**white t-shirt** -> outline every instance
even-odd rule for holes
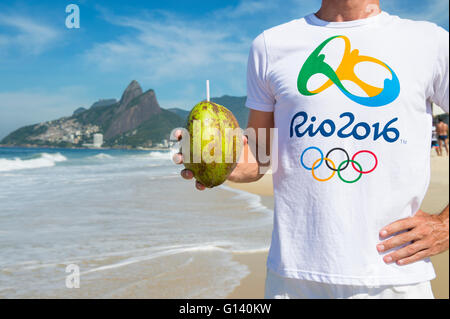
[[[349,22],[329,23],[312,15],[266,30],[253,41],[248,64],[248,97],[246,105],[252,109],[274,113],[275,126],[278,130],[278,161],[273,168],[275,207],[274,226],[267,267],[282,276],[335,284],[362,285],[368,286],[409,284],[433,279],[435,274],[431,263],[428,259],[404,266],[385,264],[375,245],[380,244],[379,231],[385,226],[399,219],[413,216],[420,206],[429,185],[430,171],[430,150],[432,123],[431,102],[439,103],[448,113],[449,105],[449,47],[448,32],[432,23],[407,20],[384,13],[369,18]]]

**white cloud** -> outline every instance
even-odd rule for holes
[[[3,53],[15,48],[20,49],[21,52],[26,52],[32,54],[38,54],[42,52],[58,40],[60,33],[55,29],[31,18],[17,15],[12,15],[0,14],[0,27],[8,28],[10,32],[2,34],[0,30],[0,48]]]
[[[118,15],[103,8],[98,8],[103,19],[116,26],[123,27],[125,34],[110,41],[98,43],[84,53],[85,61],[102,72],[139,80],[142,84],[161,89],[156,91],[162,107],[180,107],[192,105],[204,95],[203,82],[207,79],[211,80],[211,92],[214,97],[222,94],[245,95],[246,81],[246,65],[251,42],[263,29],[301,17],[311,12],[312,8],[318,9],[319,0],[310,1],[301,3],[296,0],[287,0],[282,3],[271,0],[260,1],[250,0],[242,0],[235,6],[230,6],[193,18],[165,11],[143,11],[137,16],[128,16]],[[185,92],[184,87],[192,82],[196,83],[196,89]]]
[[[213,12],[217,16],[225,16],[228,18],[238,18],[244,16],[253,15],[258,13],[265,12],[269,11],[278,5],[280,5],[275,2],[271,1],[241,1],[237,6],[233,7],[232,6]]]
[[[98,44],[86,53],[87,60],[94,63],[104,71],[115,71],[119,68],[127,68],[131,70],[142,70],[142,76],[149,75],[152,80],[163,80],[170,76],[185,79],[193,78],[200,73],[206,74],[220,70],[225,65],[231,67],[237,63],[241,68],[246,62],[249,43],[251,39],[237,36],[224,29],[208,29],[201,23],[183,20],[178,17],[167,16],[160,20],[140,18],[132,18],[116,16],[107,18],[111,23],[131,29],[133,34],[112,41]]]
[[[297,0],[287,0],[282,2],[270,0],[259,1],[253,0],[242,0],[235,6],[228,6],[195,18],[188,18],[166,11],[143,11],[140,16],[128,17],[114,14],[103,8],[99,8],[103,18],[110,23],[128,29],[128,34],[107,42],[98,43],[85,53],[86,60],[106,72],[117,72],[121,69],[133,74],[143,80],[166,81],[170,78],[189,79],[217,74],[225,71],[232,82],[232,73],[239,70],[239,77],[245,76],[246,63],[251,42],[254,37],[266,27],[270,27],[310,13],[311,8],[319,9],[320,0],[304,2]]]

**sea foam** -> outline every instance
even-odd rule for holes
[[[97,159],[111,159],[114,157],[112,156],[104,153],[100,153],[98,154],[93,156],[90,158]]]
[[[209,243],[211,244],[197,245],[182,245],[169,247],[160,247],[157,251],[152,253],[148,255],[132,257],[113,264],[103,266],[91,269],[84,272],[81,274],[86,274],[94,272],[112,269],[121,267],[140,262],[147,261],[157,258],[183,253],[190,252],[197,252],[218,250],[219,251],[224,251],[226,250],[220,246],[225,243]]]
[[[160,159],[165,159],[170,160],[172,157],[171,152],[163,152],[156,151],[149,153],[147,156],[151,158]]]
[[[273,211],[263,204],[260,196],[255,194],[250,193],[245,191],[236,189],[222,184],[220,188],[233,193],[238,194],[233,198],[238,199],[244,200],[246,201],[248,206],[248,210],[251,212],[258,212],[265,213],[270,215],[274,212]]]
[[[4,172],[18,170],[28,169],[32,169],[55,166],[56,163],[65,161],[68,159],[60,153],[40,153],[37,157],[30,159],[22,159],[18,158],[10,159],[0,158],[0,172]]]

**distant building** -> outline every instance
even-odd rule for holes
[[[103,144],[103,134],[99,133],[97,133],[93,135],[93,143],[91,144],[86,144],[88,143],[83,144],[84,147],[95,148],[101,148]]]
[[[95,134],[94,133],[93,140],[93,146],[96,147],[101,147],[103,144],[103,134],[99,133]]]

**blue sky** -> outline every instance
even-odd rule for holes
[[[210,79],[212,96],[230,95],[243,96],[246,90],[245,79],[247,56],[252,39],[263,30],[316,11],[320,5],[321,0],[280,0],[182,1],[166,0],[162,1],[108,0],[59,1],[41,0],[37,1],[10,1],[0,3],[0,138],[18,127],[70,115],[78,107],[88,107],[100,98],[118,98],[129,82],[134,79],[138,80],[144,89],[155,89],[161,107],[177,107],[189,109],[198,101],[204,98],[204,81]],[[407,18],[432,21],[448,30],[448,16],[449,4],[447,0],[381,0],[382,8],[391,13]],[[72,2],[80,7],[81,29],[67,29],[65,25],[65,7]]]

